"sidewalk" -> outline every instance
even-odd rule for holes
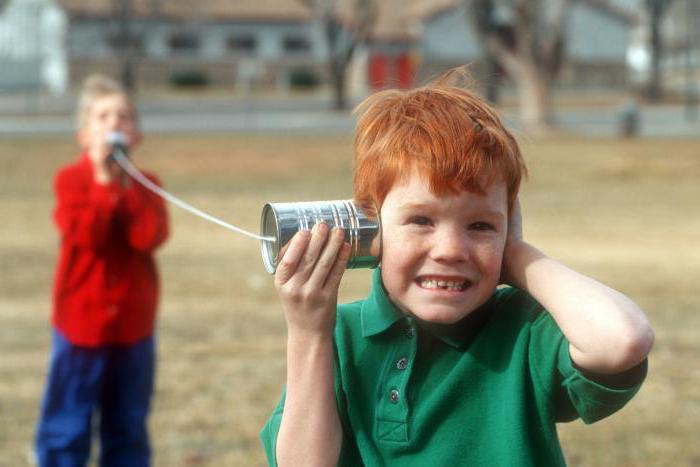
[[[238,95],[212,92],[182,94],[146,94],[137,96],[143,129],[149,133],[175,133],[180,132],[213,133],[238,132],[335,133],[352,132],[356,121],[350,111],[338,112],[330,110],[330,99],[324,94],[278,95],[262,94]],[[18,135],[73,134],[75,96],[55,98],[24,96],[9,96],[0,94],[0,135]],[[621,106],[614,101],[599,100],[586,103],[564,103],[555,113],[556,122],[564,132],[576,135],[596,137],[613,137],[619,135]],[[694,119],[688,119],[683,105],[640,106],[639,135],[649,137],[700,137],[700,115]],[[519,126],[516,107],[506,106],[501,110],[507,125],[517,130]]]

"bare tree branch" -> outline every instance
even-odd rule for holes
[[[520,110],[524,126],[537,133],[550,124],[550,88],[560,69],[564,51],[566,17],[569,0],[463,0],[469,19],[482,43],[492,57],[496,59],[514,82],[516,86],[521,105]]]

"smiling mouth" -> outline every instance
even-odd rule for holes
[[[425,278],[421,278],[417,281],[420,288],[431,290],[443,290],[459,292],[463,291],[471,285],[471,282],[467,280],[451,280],[443,279]]]

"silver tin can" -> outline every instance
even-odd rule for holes
[[[261,246],[263,262],[268,273],[275,274],[280,252],[298,230],[310,230],[316,223],[325,222],[330,228],[337,227],[344,229],[345,241],[351,245],[351,252],[347,265],[347,269],[368,268],[375,268],[379,262],[381,243],[381,225],[377,213],[361,209],[351,200],[335,200],[331,201],[268,203],[263,207],[261,218],[261,236],[275,241],[261,240]]]

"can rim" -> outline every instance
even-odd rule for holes
[[[263,264],[266,270],[270,274],[274,274],[277,266],[276,255],[273,250],[276,247],[279,240],[279,225],[277,221],[274,208],[271,203],[265,203],[261,216],[261,236],[265,238],[270,237],[274,238],[275,242],[261,239],[261,251],[263,260]],[[274,223],[274,232],[270,232],[268,228],[268,218],[271,216]]]

